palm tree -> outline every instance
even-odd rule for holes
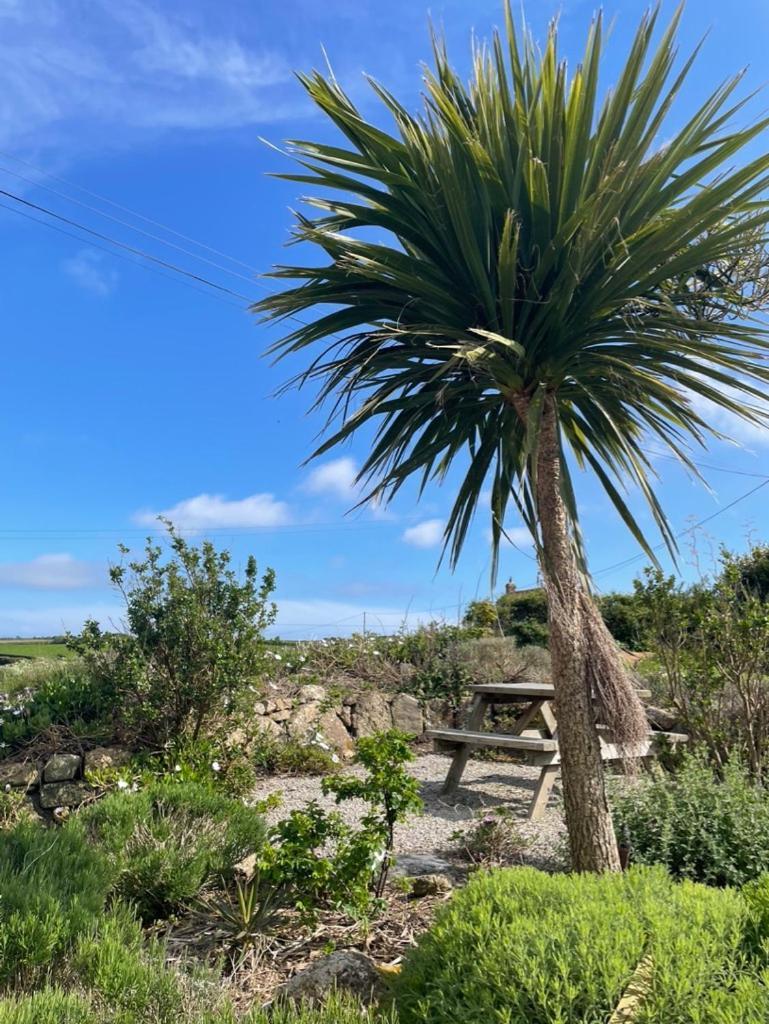
[[[296,214],[295,237],[323,254],[317,265],[277,267],[271,276],[293,283],[255,305],[268,318],[292,322],[274,349],[281,356],[326,343],[294,384],[319,381],[319,403],[332,398],[331,433],[315,454],[327,451],[372,422],[377,429],[361,474],[372,500],[389,500],[408,479],[440,480],[455,462],[465,470],[445,531],[445,550],[455,564],[480,500],[489,484],[495,566],[510,500],[532,533],[548,600],[566,815],[575,869],[618,869],[618,854],[605,793],[596,714],[628,750],[647,731],[644,713],[591,595],[572,484],[574,468],[592,470],[632,534],[650,558],[654,552],[620,492],[628,482],[640,490],[669,549],[676,543],[655,491],[647,443],[664,444],[695,473],[689,452],[715,432],[700,412],[704,400],[755,423],[761,421],[769,342],[756,317],[768,293],[765,252],[769,155],[732,168],[730,159],[765,130],[769,118],[737,131],[731,122],[746,100],[732,100],[740,75],[717,87],[679,129],[666,137],[666,118],[697,52],[675,72],[678,11],[656,47],[651,45],[659,8],[643,16],[616,86],[598,103],[602,26],[600,15],[591,24],[582,63],[569,76],[552,26],[542,53],[513,24],[508,2],[505,32],[475,51],[471,82],[465,86],[450,65],[443,42],[434,38],[434,70],[425,70],[424,110],[415,117],[376,81],[370,84],[395,125],[389,132],[365,119],[331,74],[299,76],[307,93],[347,140],[338,146],[299,141],[289,144],[300,168],[284,177],[323,190],[307,200],[318,215]],[[330,307],[308,321],[302,312]]]

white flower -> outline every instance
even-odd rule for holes
[[[306,657],[304,655],[300,655],[299,657],[299,661],[303,663],[306,661]]]
[[[280,661],[282,661],[282,656],[278,654],[275,654],[274,656],[275,660]]]
[[[181,766],[180,764],[176,764],[174,767],[174,772],[177,773],[181,772]]]
[[[127,781],[123,779],[119,779],[117,782],[117,788],[120,790],[125,790],[129,788],[129,785]]]
[[[11,791],[11,786],[10,784],[6,784],[4,788],[6,793]]]
[[[340,759],[336,753],[331,754],[331,759],[334,764],[339,763]]]
[[[380,656],[380,651],[376,650],[372,650],[374,651],[372,652],[374,656]]]
[[[211,767],[214,772],[218,772],[221,770],[221,766],[219,762],[215,760],[215,761],[212,762]]]

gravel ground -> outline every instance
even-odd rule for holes
[[[564,828],[560,805],[560,787],[557,783],[546,812],[538,821],[530,822],[524,817],[540,772],[537,767],[471,758],[464,772],[462,783],[454,797],[448,800],[440,792],[450,764],[450,757],[437,753],[417,757],[408,768],[420,781],[424,812],[410,817],[396,829],[396,853],[431,853],[449,857],[456,846],[450,838],[454,832],[471,828],[474,821],[495,807],[507,806],[521,817],[520,830],[529,841],[525,857],[526,862],[542,867],[554,866],[559,863]],[[282,793],[281,805],[269,813],[268,820],[271,824],[294,809],[302,807],[312,799],[328,810],[335,807],[333,798],[322,795],[320,778],[316,776],[271,777],[262,781],[252,794],[255,799],[262,799],[276,792]],[[356,824],[365,810],[361,801],[346,801],[339,808],[347,823]],[[350,772],[357,774],[359,770],[351,767]]]

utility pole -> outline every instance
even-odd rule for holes
[[[365,638],[367,634],[367,617],[366,619],[367,614],[365,610],[363,613],[363,637]]]

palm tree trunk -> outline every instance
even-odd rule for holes
[[[555,408],[552,399],[546,399],[537,455],[536,495],[542,542],[542,570],[548,597],[550,644],[566,819],[573,871],[620,871],[619,854],[605,790],[603,766],[591,691],[594,672],[590,667],[592,629],[597,611],[585,589],[572,547],[568,516],[561,492],[561,461]]]

